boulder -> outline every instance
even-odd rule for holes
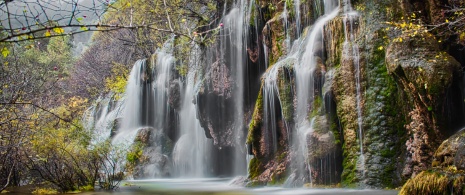
[[[458,132],[446,140],[442,142],[442,143],[436,151],[433,158],[433,164],[432,162],[433,167],[440,168],[446,168],[450,166],[455,166],[459,170],[465,170],[465,129],[463,129]]]
[[[141,152],[142,155],[137,158],[132,164],[133,170],[132,168],[133,178],[136,179],[167,177],[171,175],[171,161],[169,157],[171,153],[173,146],[171,139],[163,133],[163,131],[149,127],[145,127],[139,129],[137,134],[134,140],[133,148],[131,152]]]

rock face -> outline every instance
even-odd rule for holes
[[[408,139],[406,143],[407,151],[407,157],[402,175],[407,178],[418,173],[423,170],[427,169],[431,163],[434,150],[437,148],[442,138],[443,127],[439,125],[443,119],[438,117],[444,108],[443,103],[446,91],[452,84],[454,73],[458,71],[460,64],[452,57],[446,53],[439,50],[436,40],[430,34],[423,34],[422,36],[416,37],[398,37],[404,41],[394,41],[387,47],[386,56],[387,68],[390,74],[393,74],[398,84],[405,93],[410,101],[409,122],[406,126]]]
[[[454,166],[458,170],[465,170],[465,129],[463,129],[458,132],[443,142],[436,151],[433,157],[433,161],[432,166],[439,168],[446,168],[450,166]]]
[[[148,127],[139,129],[133,144],[132,149],[129,153],[138,153],[141,155],[136,155],[137,157],[133,162],[129,162],[132,167],[132,174],[135,180],[136,179],[169,177],[172,171],[171,164],[169,157],[173,148],[173,144],[171,140],[161,131],[153,128]]]
[[[465,169],[464,164],[465,160],[465,156],[464,152],[465,148],[465,129],[464,128],[443,142],[435,152],[432,166],[433,168],[429,170],[423,171],[413,178],[407,181],[401,190],[399,194],[461,194],[465,193]]]

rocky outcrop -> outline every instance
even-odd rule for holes
[[[463,129],[450,137],[441,144],[434,154],[434,159],[432,165],[433,168],[429,170],[423,171],[413,178],[407,181],[405,185],[401,188],[400,194],[444,194],[461,194],[465,193],[465,149],[465,130]]]
[[[443,135],[444,127],[440,125],[444,120],[441,116],[444,109],[444,98],[447,90],[452,83],[454,75],[457,75],[460,65],[455,59],[448,54],[439,50],[438,44],[432,35],[425,33],[418,36],[410,37],[402,35],[393,41],[387,48],[386,55],[387,68],[390,74],[392,74],[401,89],[406,95],[409,102],[406,108],[410,108],[408,115],[408,121],[406,125],[407,133],[406,151],[407,155],[402,175],[407,178],[414,176],[421,171],[427,169],[431,164],[434,151],[439,145]]]
[[[443,142],[436,151],[433,158],[432,166],[436,168],[446,168],[451,166],[456,167],[457,170],[465,170],[465,129],[463,129],[458,132]]]
[[[199,111],[199,120],[203,129],[204,127],[206,137],[213,139],[215,144],[225,146],[230,146],[235,144],[235,143],[232,137],[234,132],[233,125],[235,117],[234,112],[234,101],[232,95],[234,88],[234,81],[230,72],[230,67],[225,64],[222,60],[219,59],[210,65],[209,72],[206,73],[204,81],[197,95],[197,107]]]
[[[154,178],[167,177],[171,176],[172,172],[170,156],[173,149],[173,144],[171,140],[161,131],[153,128],[148,127],[139,129],[136,136],[131,150],[128,154],[128,163],[134,179]]]

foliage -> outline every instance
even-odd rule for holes
[[[120,183],[124,178],[125,167],[124,163],[126,151],[125,150],[126,147],[117,145],[112,145],[110,141],[106,141],[95,146],[95,150],[97,150],[100,155],[102,161],[99,174],[98,181],[99,186],[103,189],[108,190],[112,190],[118,187]]]
[[[105,78],[105,83],[107,90],[109,90],[115,93],[115,99],[118,100],[125,91],[129,74],[129,72],[126,66],[122,65],[123,64],[114,63],[114,64],[111,70],[112,73],[110,77]]]
[[[399,22],[386,22],[390,25],[396,30],[401,30],[402,35],[413,37],[417,36],[421,36],[428,35],[425,33],[430,33],[434,34],[437,38],[439,43],[445,40],[455,40],[456,44],[460,45],[465,46],[465,4],[458,1],[449,1],[450,5],[445,5],[440,11],[440,13],[429,18],[421,15],[423,15],[421,11],[412,12],[411,14],[406,17],[401,17]],[[402,37],[398,37],[394,39],[394,41],[403,42]]]

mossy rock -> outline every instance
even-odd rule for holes
[[[443,142],[436,151],[434,155],[433,163],[433,167],[440,167],[444,168],[445,167],[454,166],[460,170],[465,170],[465,129],[463,129],[458,132]]]
[[[435,169],[423,171],[413,178],[408,180],[399,193],[401,195],[414,195],[437,194],[465,194],[465,172],[461,171],[456,171],[453,166],[446,170]]]
[[[417,103],[423,104],[430,112],[439,108],[440,99],[452,82],[454,73],[458,72],[460,65],[454,58],[445,52],[440,51],[438,43],[431,34],[426,33],[421,36],[412,37],[408,36],[401,36],[393,40],[386,50],[386,63],[388,72],[396,76],[399,82],[411,93],[420,97],[416,98]]]

